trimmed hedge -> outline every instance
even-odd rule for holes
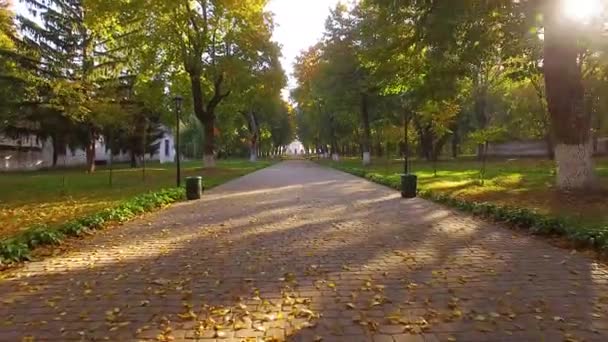
[[[575,243],[587,247],[591,247],[602,252],[608,252],[608,226],[602,227],[582,227],[571,224],[565,219],[542,214],[530,209],[498,205],[493,203],[469,201],[453,197],[449,195],[421,189],[419,193],[420,197],[478,216],[506,223],[529,230],[532,234],[543,235],[556,235],[563,236]],[[342,165],[332,165],[337,169],[401,191],[401,183],[399,174],[386,175],[368,172],[364,169],[347,167]]]
[[[154,211],[168,205],[185,199],[185,188],[173,188],[149,193],[137,196],[114,207],[59,225],[38,225],[31,227],[19,235],[11,238],[0,241],[0,265],[22,261],[29,260],[31,250],[39,246],[48,245],[59,245],[66,237],[75,237],[89,234],[95,230],[101,229],[112,223],[124,223],[144,213]]]

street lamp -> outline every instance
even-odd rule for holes
[[[402,191],[401,193],[403,198],[413,198],[417,196],[417,176],[410,173],[409,156],[409,149],[410,149],[408,136],[409,136],[408,128],[411,117],[411,113],[407,97],[409,95],[404,94],[403,102],[405,111],[404,114],[404,172],[401,176],[401,185]]]
[[[177,172],[176,177],[177,187],[181,187],[181,174],[180,151],[180,112],[182,108],[183,102],[183,98],[178,95],[174,97],[176,120],[176,137],[175,141],[176,159]]]
[[[410,175],[409,162],[409,131],[409,127],[410,115],[407,109],[404,115],[404,169],[404,174],[408,175],[409,173]]]

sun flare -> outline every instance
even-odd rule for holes
[[[569,17],[578,21],[588,21],[598,14],[602,9],[602,0],[562,0],[564,13]]]

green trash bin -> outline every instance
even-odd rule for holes
[[[186,178],[186,190],[187,200],[197,200],[201,198],[202,196],[203,188],[202,177],[198,176],[200,177],[190,177]]]
[[[412,174],[402,174],[401,177],[402,197],[405,198],[415,198],[417,195],[417,176]]]

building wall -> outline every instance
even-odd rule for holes
[[[19,139],[12,139],[8,137],[0,135],[0,170],[4,171],[17,170],[34,170],[44,167],[45,161],[45,150],[44,141],[39,140],[34,136],[23,137]]]
[[[546,141],[512,141],[498,144],[490,144],[488,148],[488,155],[498,157],[548,157],[548,149]],[[608,138],[599,138],[597,146],[596,155],[608,155]]]
[[[170,163],[175,162],[176,151],[174,138],[171,134],[167,134],[159,140],[160,144],[158,152],[155,160],[159,160],[161,164]]]
[[[491,144],[488,147],[488,156],[505,157],[548,157],[548,149],[546,141],[512,141],[507,143]]]
[[[52,167],[53,161],[53,149],[51,140],[38,140],[35,136],[25,137],[18,139],[13,139],[0,135],[0,172],[5,171],[21,171],[36,170]],[[160,144],[158,152],[151,156],[147,153],[146,157],[146,161],[159,161],[162,163],[172,163],[175,159],[175,149],[173,136],[167,131],[164,137],[155,142]],[[57,167],[67,167],[84,166],[86,163],[86,153],[82,148],[74,149],[66,148],[65,154],[59,156],[57,162]],[[102,136],[96,143],[96,161],[109,163],[111,151],[107,150]],[[113,156],[112,160],[114,163],[127,162],[131,161],[129,153],[121,153]]]
[[[297,155],[301,155],[305,153],[305,149],[302,143],[301,142],[296,140],[289,145],[288,144],[287,150],[287,154],[292,156]]]

